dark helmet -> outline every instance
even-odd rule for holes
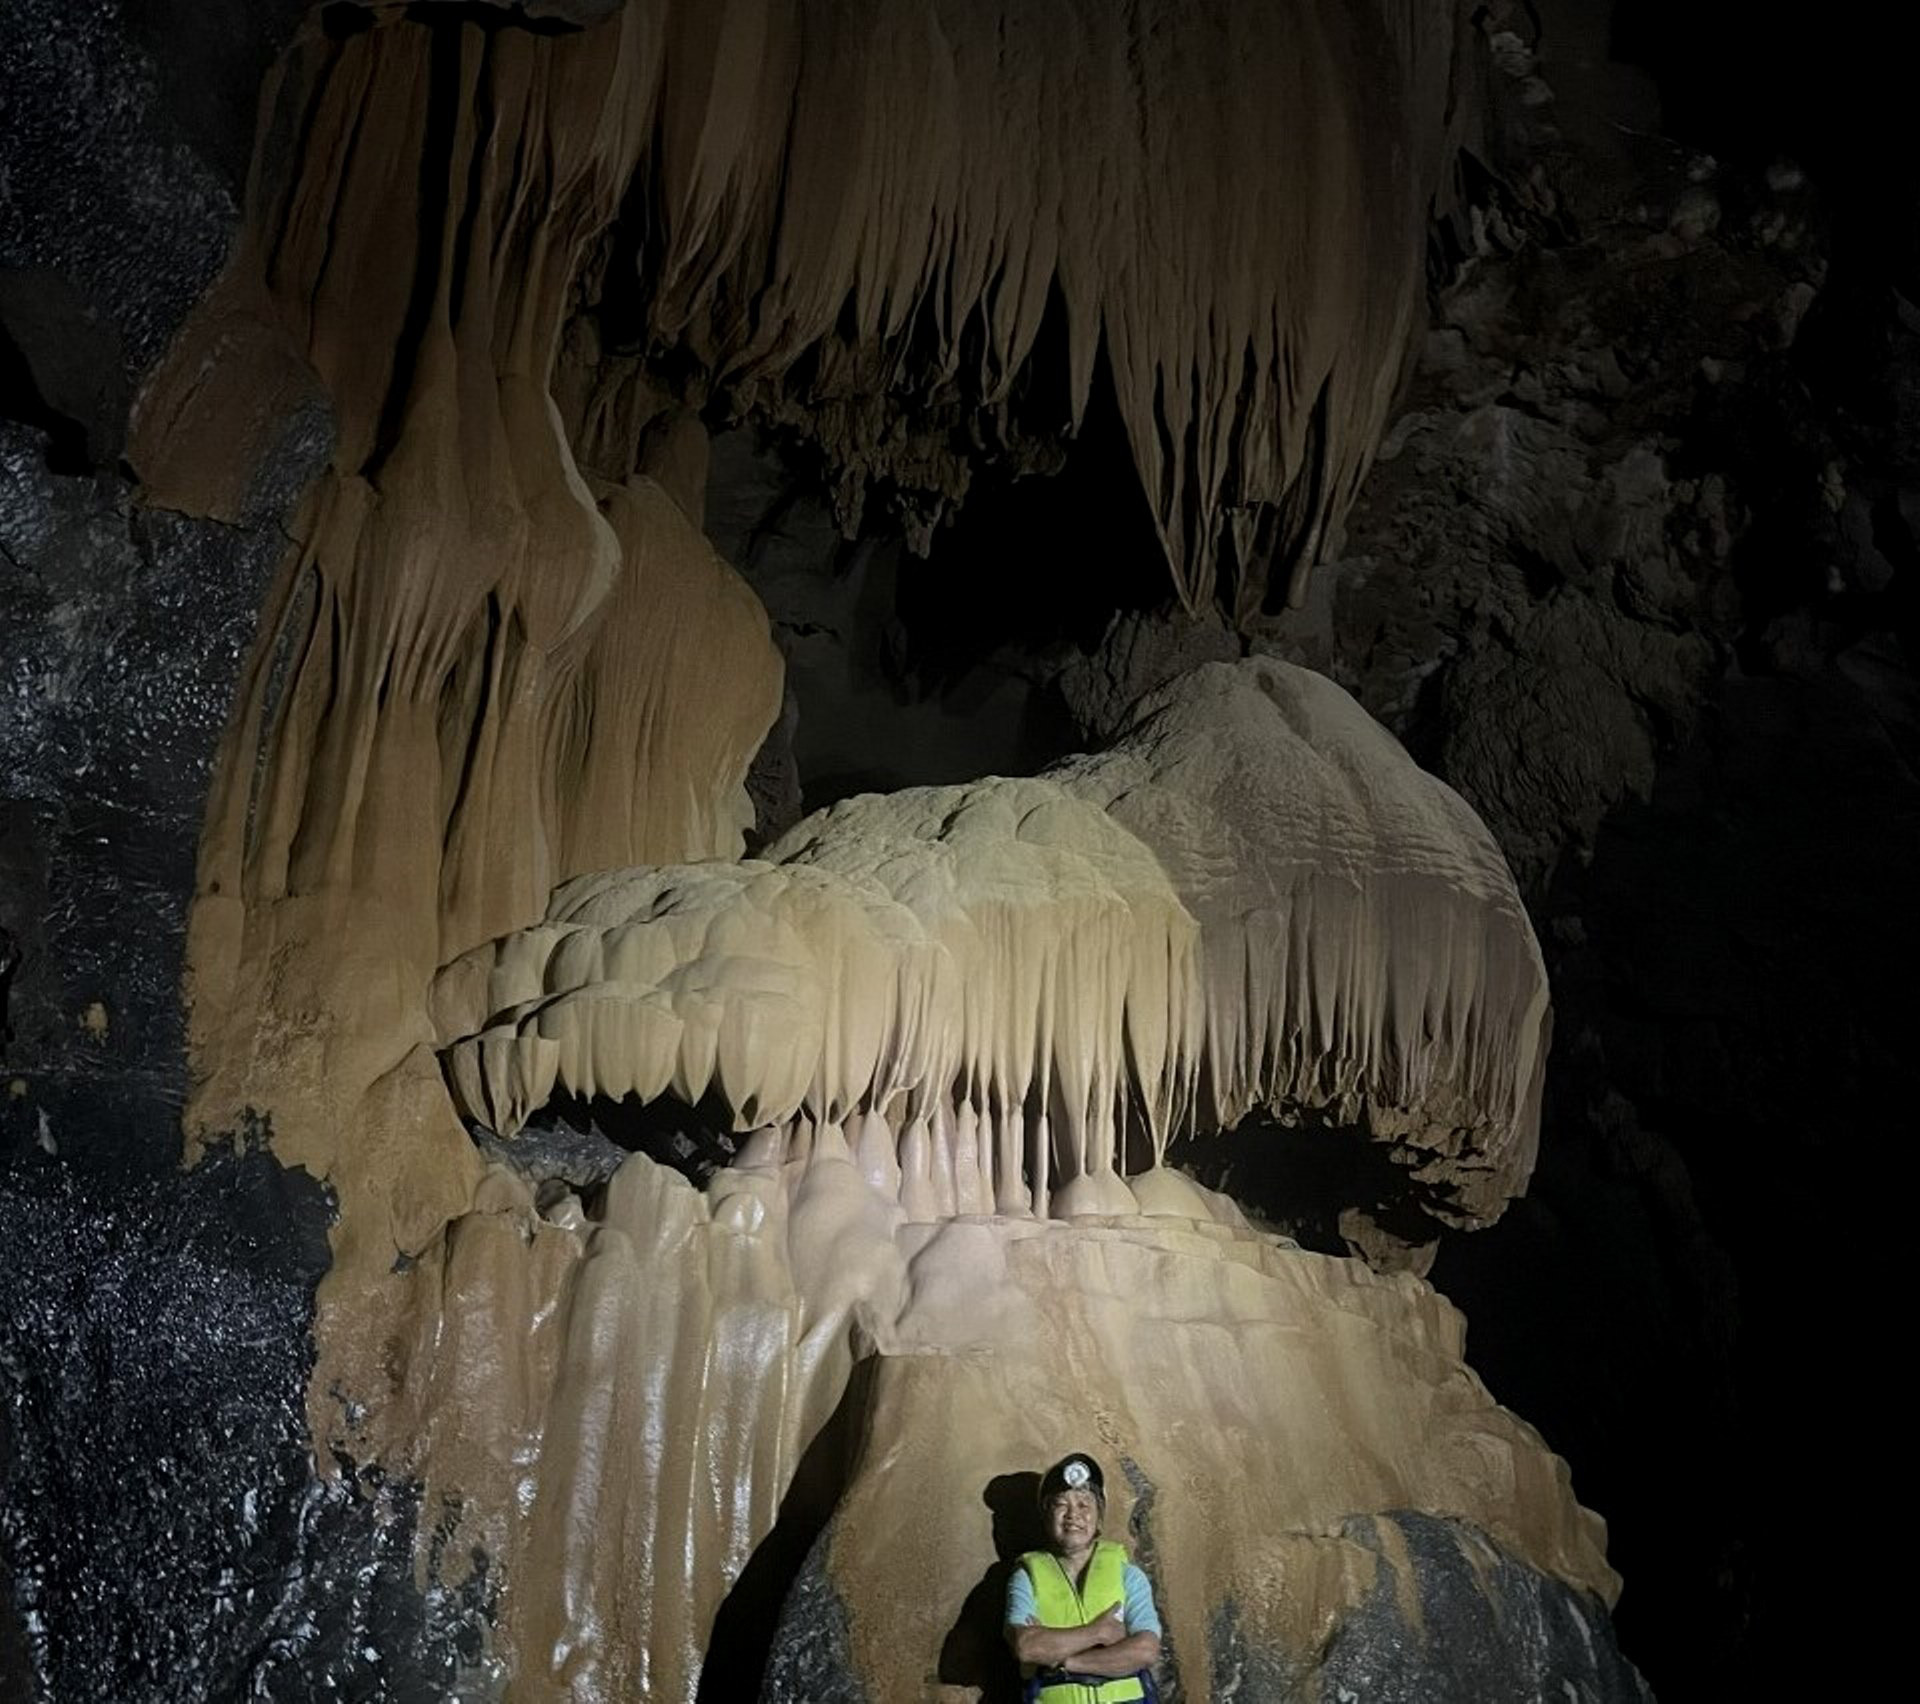
[[[1096,1460],[1083,1452],[1076,1452],[1066,1456],[1047,1470],[1040,1482],[1038,1500],[1043,1509],[1055,1497],[1068,1490],[1085,1490],[1091,1492],[1100,1506],[1104,1508],[1104,1476]]]

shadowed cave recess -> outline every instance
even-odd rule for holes
[[[1893,1464],[1856,1419],[1889,1238],[1863,1210],[1864,1144],[1888,1129],[1919,827],[1912,593],[1920,558],[1920,221],[1870,44],[1758,33],[1730,3],[1199,3],[551,0],[243,5],[13,0],[0,39],[0,1697],[54,1700],[952,1700],[1019,1696],[997,1621],[1040,1467],[1090,1448],[1166,1618],[1163,1698],[1672,1701],[1849,1690],[1886,1569],[1861,1534]]]

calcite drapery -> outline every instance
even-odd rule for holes
[[[379,1286],[398,1251],[417,1251],[468,1204],[478,1171],[434,1081],[422,990],[448,954],[536,915],[555,881],[612,862],[738,854],[747,764],[780,705],[780,666],[761,607],[669,496],[638,470],[592,481],[577,468],[549,381],[573,282],[623,199],[649,122],[660,35],[635,7],[592,38],[478,27],[377,27],[337,40],[315,26],[282,64],[269,107],[300,145],[264,152],[253,186],[252,232],[151,390],[135,450],[163,494],[217,512],[230,493],[221,467],[258,446],[233,443],[236,361],[284,389],[299,372],[329,400],[337,430],[331,463],[308,494],[212,792],[190,942],[196,1125],[228,1130],[252,1109],[268,1116],[281,1157],[327,1179],[343,1199],[331,1292]]]
[[[1173,1210],[1062,1222],[996,1214],[915,1223],[833,1126],[800,1155],[718,1172],[706,1193],[641,1155],[616,1172],[598,1220],[537,1215],[524,1186],[494,1171],[483,1203],[430,1258],[448,1323],[416,1352],[422,1410],[467,1417],[435,1457],[439,1471],[499,1486],[469,1527],[506,1570],[501,1639],[514,1664],[516,1697],[693,1699],[716,1614],[775,1520],[805,1451],[845,1399],[844,1434],[872,1439],[848,1506],[834,1576],[853,1613],[857,1662],[873,1697],[914,1697],[991,1551],[979,1498],[994,1474],[1035,1470],[1071,1440],[1136,1464],[1163,1489],[1156,1529],[1163,1607],[1184,1652],[1186,1696],[1213,1697],[1199,1663],[1213,1614],[1231,1600],[1260,1650],[1310,1669],[1316,1647],[1372,1582],[1371,1562],[1339,1532],[1353,1513],[1418,1508],[1468,1521],[1532,1567],[1601,1605],[1619,1589],[1602,1556],[1602,1524],[1574,1502],[1563,1465],[1464,1366],[1461,1317],[1420,1280],[1286,1247],[1170,1173],[1149,1173],[1142,1191]],[[856,1355],[871,1375],[849,1393]],[[896,1516],[905,1490],[920,1518]]]
[[[1465,1224],[1493,1219],[1532,1170],[1549,1008],[1538,948],[1496,846],[1463,800],[1426,774],[1333,683],[1287,664],[1259,658],[1204,667],[1147,700],[1117,746],[1039,777],[857,798],[804,821],[757,861],[588,877],[557,894],[546,923],[468,954],[440,976],[434,1004],[458,1099],[469,1114],[509,1134],[552,1094],[724,1099],[739,1129],[880,1119],[915,1210],[976,1211],[980,1200],[1059,1213],[1132,1210],[1117,1175],[1159,1163],[1177,1132],[1234,1125],[1249,1109],[1320,1110],[1401,1146],[1434,1211]]]
[[[1042,5],[675,6],[634,0],[515,29],[455,8],[316,13],[269,83],[244,243],[141,403],[131,455],[159,501],[214,514],[233,507],[280,409],[251,406],[258,395],[326,404],[336,427],[332,465],[309,495],[214,790],[190,948],[199,1128],[228,1129],[252,1109],[271,1117],[283,1156],[334,1180],[348,1205],[336,1243],[374,1276],[465,1206],[476,1174],[437,1098],[417,991],[450,954],[537,917],[553,884],[594,867],[731,852],[730,787],[778,705],[777,668],[756,612],[634,476],[665,393],[643,372],[611,388],[559,359],[568,317],[596,299],[680,373],[685,398],[802,424],[855,484],[873,474],[951,500],[975,456],[1072,432],[1101,350],[1181,598],[1205,602],[1224,561],[1243,608],[1260,602],[1269,561],[1304,569],[1364,469],[1419,309],[1424,218],[1446,181],[1473,74],[1458,6]]]

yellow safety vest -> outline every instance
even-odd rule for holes
[[[1019,1560],[1033,1587],[1037,1622],[1046,1627],[1073,1627],[1087,1623],[1116,1603],[1124,1606],[1124,1571],[1129,1557],[1125,1546],[1114,1541],[1098,1540],[1086,1570],[1084,1587],[1077,1589],[1060,1560],[1049,1551],[1026,1552]],[[1146,1697],[1145,1690],[1137,1674],[1095,1682],[1091,1680],[1042,1685],[1033,1696],[1042,1704],[1117,1704]],[[1022,1671],[1030,1679],[1036,1671],[1029,1664]]]

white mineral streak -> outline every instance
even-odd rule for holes
[[[466,955],[438,979],[434,1006],[457,1099],[466,1114],[510,1135],[558,1089],[583,1096],[724,1100],[738,1126],[856,1123],[862,1164],[919,1220],[975,1211],[1117,1214],[1138,1211],[1124,1176],[1161,1162],[1173,1134],[1232,1125],[1257,1106],[1288,1116],[1312,1108],[1410,1147],[1437,1214],[1469,1221],[1494,1218],[1532,1170],[1548,1019],[1547,985],[1532,932],[1492,838],[1459,796],[1428,775],[1336,685],[1294,666],[1262,658],[1206,666],[1151,697],[1116,748],[1037,777],[858,797],[802,822],[761,861],[614,872],[560,888],[544,923]]]
[[[514,1656],[517,1697],[693,1699],[720,1603],[777,1517],[804,1453],[848,1391],[855,1358],[876,1355],[874,1439],[841,1517],[870,1537],[871,1555],[835,1551],[834,1566],[888,1631],[877,1698],[918,1695],[888,1664],[924,1671],[990,1548],[977,1498],[993,1473],[1034,1469],[1071,1437],[1133,1458],[1169,1492],[1155,1525],[1166,1608],[1188,1649],[1204,1649],[1204,1615],[1228,1596],[1255,1610],[1279,1548],[1316,1546],[1349,1514],[1409,1507],[1468,1518],[1536,1566],[1611,1597],[1599,1523],[1573,1500],[1564,1469],[1528,1427],[1497,1406],[1463,1362],[1461,1317],[1421,1281],[1291,1249],[1176,1173],[1152,1171],[1139,1184],[1159,1210],[1091,1221],[975,1216],[917,1225],[829,1125],[799,1158],[722,1171],[705,1194],[642,1156],[628,1160],[610,1184],[600,1222],[537,1219],[522,1185],[493,1172],[484,1210],[453,1226],[445,1256],[446,1332],[429,1367],[433,1412],[461,1401],[506,1429],[492,1447],[514,1462],[517,1514],[489,1544],[507,1564],[501,1632]],[[1313,1566],[1285,1574],[1285,1621],[1304,1636],[1343,1604]],[[931,1511],[928,1521],[901,1521],[902,1506]],[[902,1475],[920,1489],[900,1502]]]

